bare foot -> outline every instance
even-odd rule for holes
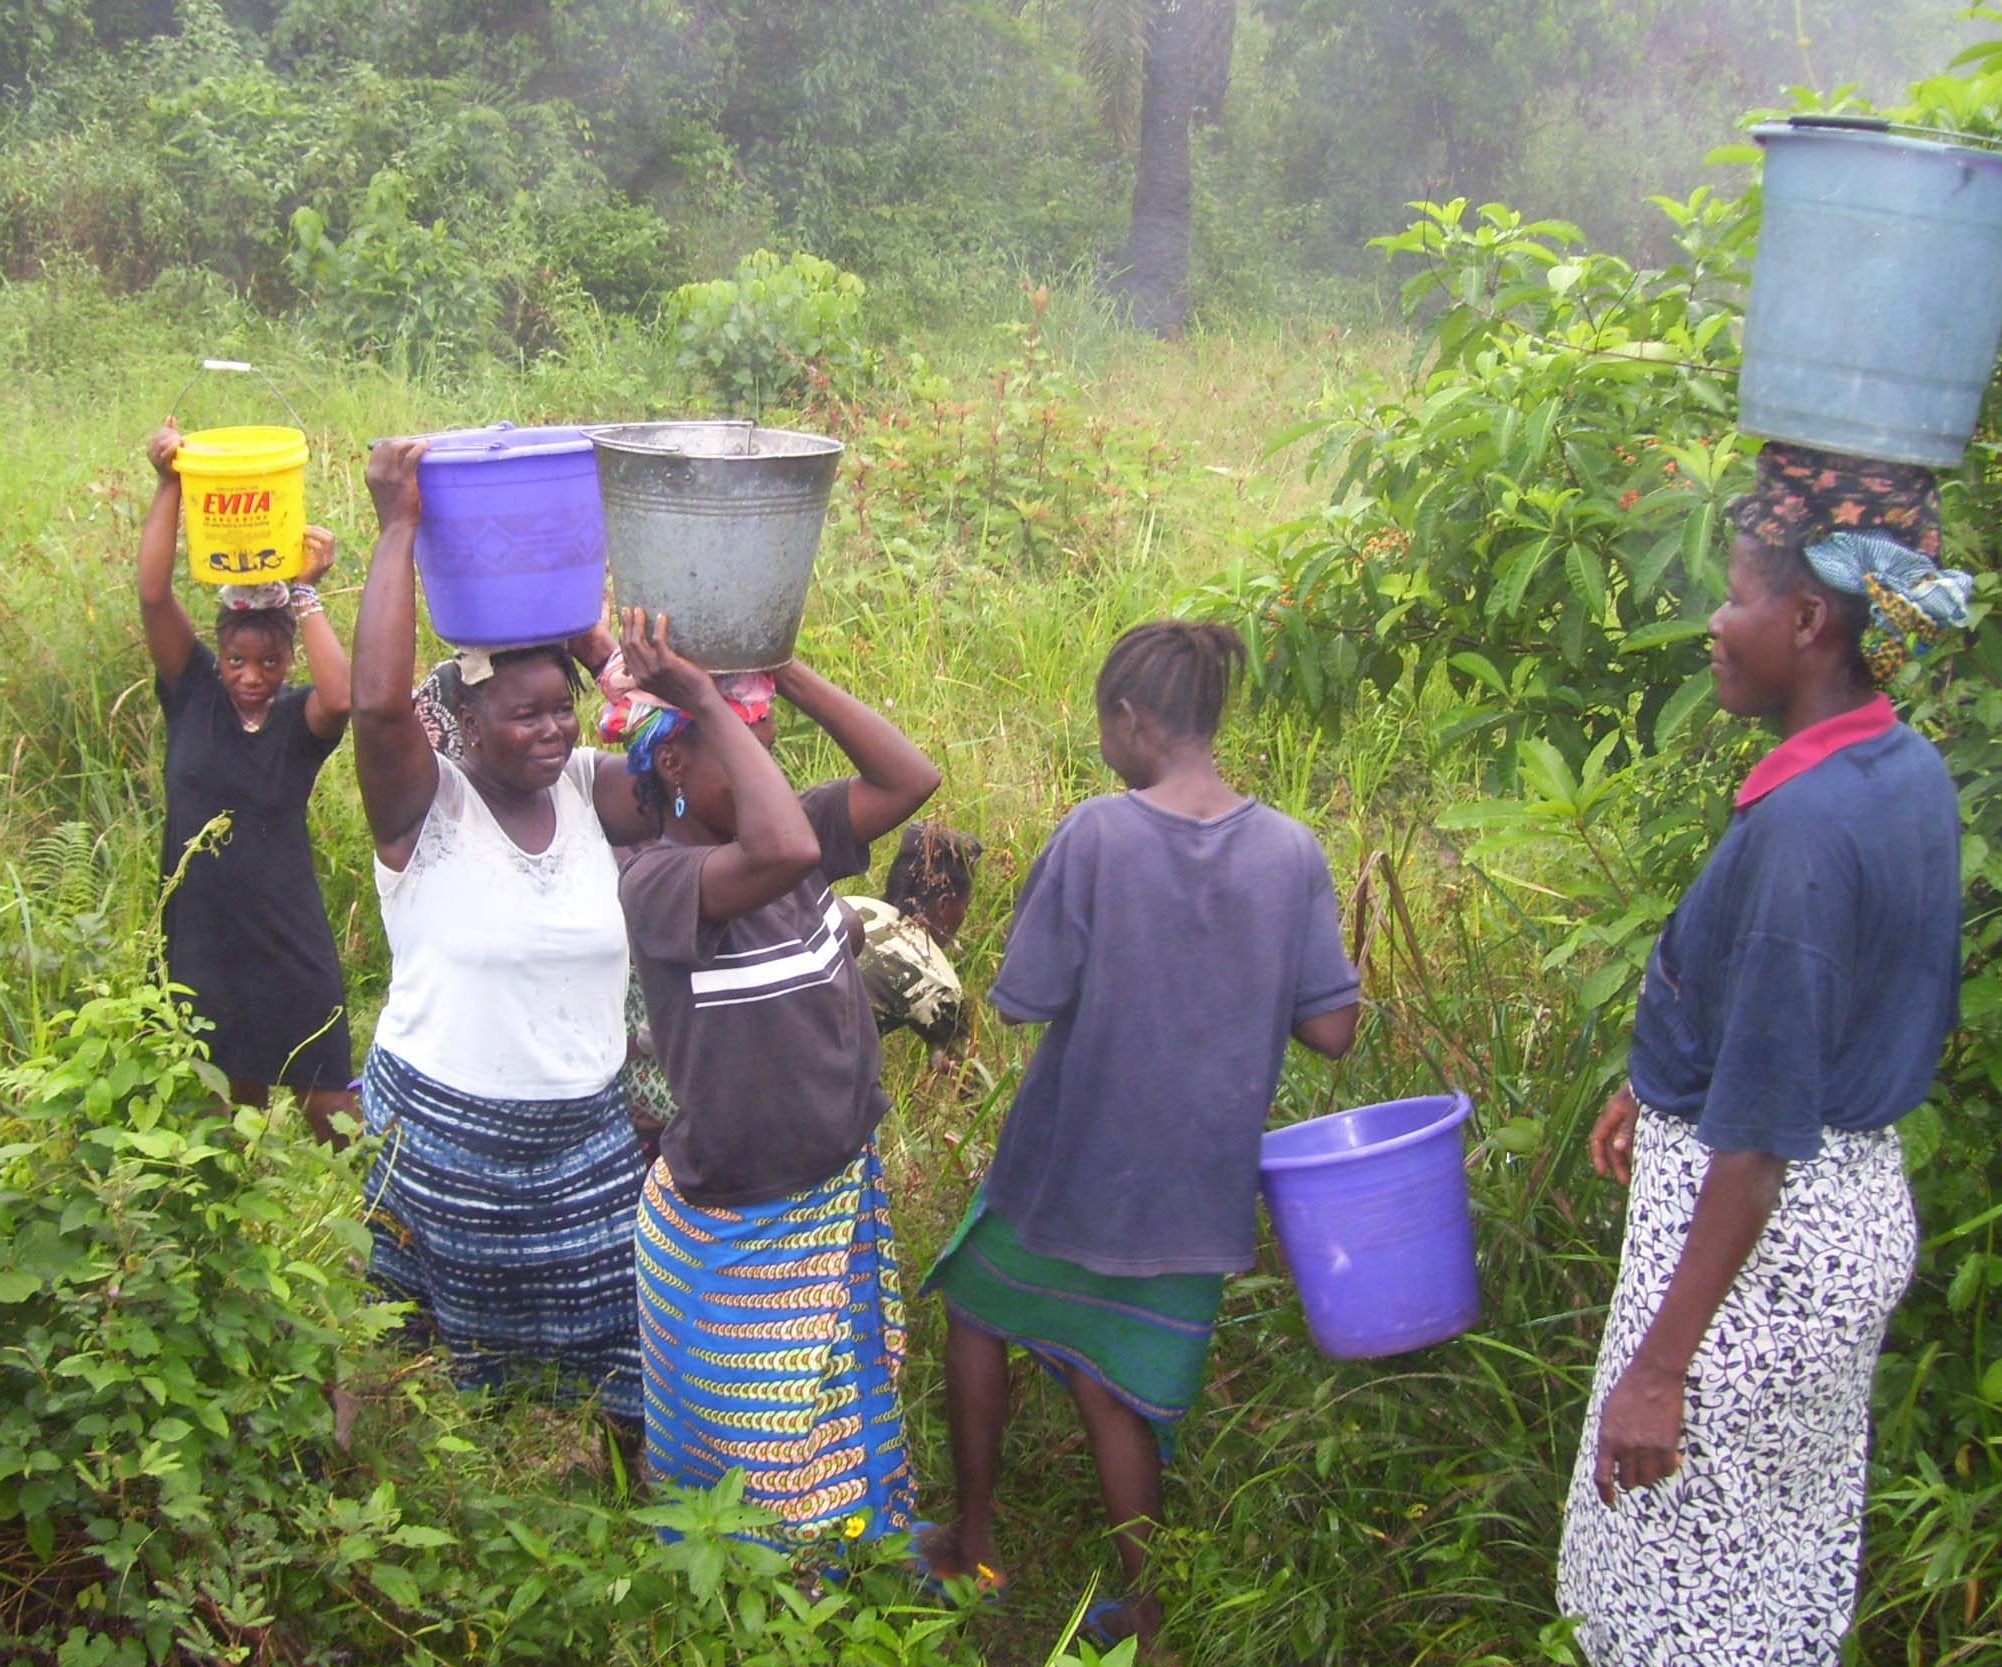
[[[929,1575],[942,1580],[965,1577],[973,1578],[983,1592],[1004,1590],[1006,1581],[991,1539],[977,1544],[967,1533],[963,1524],[956,1522],[931,1526],[913,1536],[913,1548]]]

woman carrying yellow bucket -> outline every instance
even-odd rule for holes
[[[138,581],[141,615],[167,729],[164,875],[177,868],[192,837],[220,813],[231,815],[230,833],[219,847],[194,854],[165,911],[169,974],[191,992],[193,1011],[207,1023],[211,1055],[240,1103],[264,1104],[274,1083],[294,1088],[320,1138],[333,1139],[332,1113],[350,1108],[351,1053],[341,970],[317,882],[305,814],[313,783],[346,727],[350,700],[349,663],[313,588],[334,559],[333,535],[300,519],[300,556],[285,563],[298,578],[221,586],[214,650],[202,642],[173,588],[176,527],[183,505],[182,436],[171,422],[153,435],[147,449],[159,483],[139,541]],[[297,645],[303,643],[311,680],[304,688],[287,683]]]

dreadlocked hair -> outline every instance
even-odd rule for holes
[[[974,869],[983,853],[981,843],[973,836],[932,823],[920,821],[907,824],[885,882],[885,900],[905,914],[917,914],[930,904],[951,898],[972,896]]]
[[[1124,700],[1137,710],[1151,713],[1172,735],[1210,738],[1218,730],[1230,694],[1247,661],[1246,645],[1237,631],[1223,624],[1162,620],[1135,626],[1118,638],[1098,674],[1094,696],[1101,712]]]

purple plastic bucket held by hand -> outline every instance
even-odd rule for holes
[[[1478,1321],[1478,1285],[1461,1128],[1472,1109],[1464,1092],[1359,1107],[1268,1132],[1262,1140],[1261,1185],[1275,1230],[1302,1299],[1311,1335],[1320,1351],[1336,1358],[1367,1358],[1400,1353],[1446,1340]]]
[[[580,427],[516,427],[505,424],[432,435],[417,470],[422,509],[414,553],[433,627],[443,639],[463,646],[502,647],[560,640],[590,629],[602,615],[605,578],[605,533],[592,445]]]

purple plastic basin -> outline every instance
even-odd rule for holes
[[[502,647],[563,639],[588,629],[599,620],[604,600],[606,544],[593,447],[581,427],[519,427],[503,424],[432,435],[417,471],[423,510],[416,539],[416,560],[434,629],[440,637],[463,646]]]
[[[1472,1111],[1467,1095],[1458,1093],[1363,1106],[1268,1132],[1262,1142],[1261,1183],[1269,1213],[1305,1309],[1310,1332],[1321,1351],[1336,1358],[1366,1358],[1401,1353],[1445,1340],[1470,1328],[1478,1318],[1478,1283],[1460,1128]]]

